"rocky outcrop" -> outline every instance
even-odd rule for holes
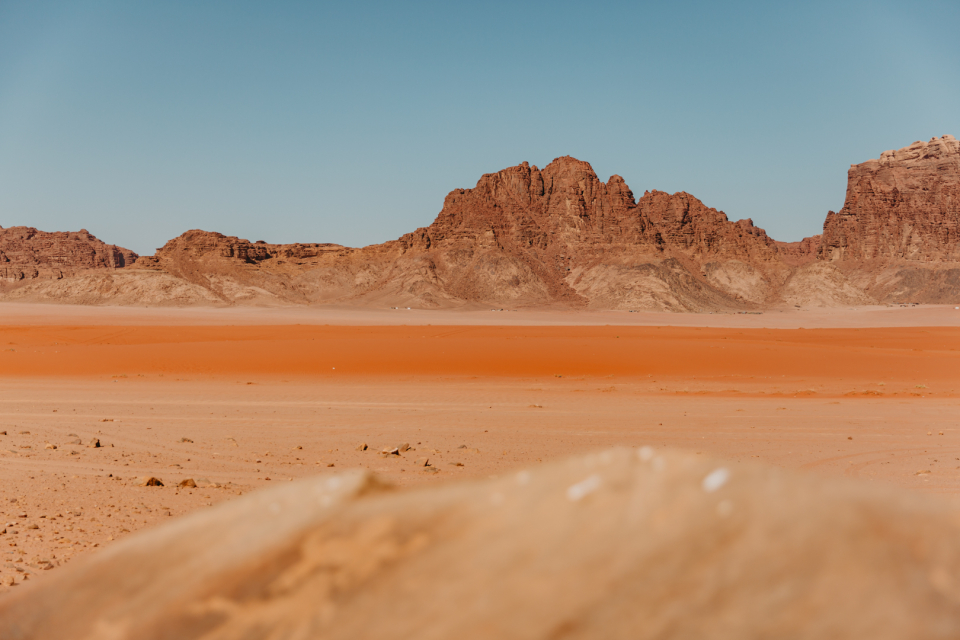
[[[817,254],[818,260],[836,265],[850,282],[874,302],[891,302],[960,303],[960,143],[952,136],[946,135],[897,150],[884,152],[878,159],[851,166],[844,206],[839,213],[828,212]]]
[[[389,489],[365,471],[310,479],[247,495],[134,534],[0,599],[0,638],[112,640],[322,638],[359,640],[369,638],[612,638],[955,638],[960,635],[958,523],[952,503],[892,489],[824,479],[751,464],[733,464],[690,453],[660,452],[647,448],[601,452],[506,475],[415,490]]]
[[[822,239],[821,235],[818,235],[805,238],[797,242],[786,242],[776,241],[775,243],[781,260],[786,264],[793,266],[802,266],[811,263],[817,259],[820,245]]]
[[[749,301],[737,289],[723,286],[725,281],[738,280],[741,272],[763,283],[761,298],[768,291],[778,269],[776,244],[749,220],[735,222],[686,193],[647,192],[638,201],[621,177],[614,175],[604,184],[589,164],[570,157],[559,157],[542,170],[525,163],[482,177],[474,189],[458,189],[449,194],[434,224],[399,239],[405,256],[428,256],[443,292],[463,300],[499,303],[557,303],[575,306],[692,310],[741,306]],[[720,270],[731,260],[742,266],[719,281],[711,281],[708,272]]]
[[[271,245],[199,230],[189,231],[137,263],[135,269],[164,271],[210,290],[223,301],[312,303],[335,301],[425,307],[458,306],[476,304],[689,310],[736,308],[764,301],[781,269],[776,243],[748,220],[733,222],[687,193],[648,192],[638,201],[619,175],[602,182],[588,163],[562,156],[541,170],[526,163],[481,177],[475,188],[451,191],[434,223],[388,243],[356,249],[327,244]]]
[[[829,212],[822,234],[791,243],[775,241],[748,219],[735,221],[689,194],[647,191],[638,199],[619,175],[602,182],[589,164],[571,157],[559,157],[542,169],[525,163],[482,176],[474,188],[450,191],[435,222],[393,241],[357,249],[331,244],[267,244],[200,230],[189,231],[145,258],[101,243],[88,234],[47,234],[24,228],[0,230],[0,272],[10,283],[32,278],[58,278],[86,269],[129,267],[141,273],[159,270],[196,288],[179,289],[157,278],[141,287],[129,280],[96,278],[102,301],[114,294],[126,300],[138,290],[150,291],[149,300],[161,299],[166,291],[177,291],[177,299],[224,304],[302,304],[330,302],[427,308],[475,305],[688,311],[746,310],[786,304],[827,306],[889,302],[960,302],[960,144],[951,135],[892,151],[850,169],[846,201],[839,213]],[[22,298],[50,299],[70,291],[69,300],[88,299],[73,287],[38,284],[18,294]]]
[[[948,135],[925,142],[916,142],[902,149],[884,152],[878,160],[872,160],[850,167],[845,203],[839,213],[828,213],[818,254],[820,259],[828,261],[908,261],[929,262],[960,261],[960,142]]]
[[[0,228],[0,288],[8,289],[39,280],[57,280],[89,270],[114,270],[134,264],[138,257],[135,252],[113,245],[107,245],[84,229],[77,232],[43,232],[31,227]]]

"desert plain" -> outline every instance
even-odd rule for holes
[[[574,455],[617,446],[683,450],[730,461],[757,462],[826,477],[851,477],[917,492],[957,496],[960,485],[960,310],[948,305],[896,305],[822,309],[785,309],[754,313],[673,314],[650,312],[474,309],[470,311],[336,308],[134,308],[5,303],[0,318],[0,587],[5,593],[56,574],[61,566],[104,549],[129,535],[255,490],[305,477],[366,468],[393,485],[409,486],[494,477]],[[141,486],[151,476],[164,486]]]

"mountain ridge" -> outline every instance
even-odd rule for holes
[[[87,236],[89,247],[76,249],[68,273],[36,270],[28,279],[18,264],[20,278],[0,280],[2,298],[71,301],[93,304],[348,304],[440,308],[478,305],[681,311],[736,311],[791,305],[825,306],[903,302],[954,302],[960,300],[960,144],[950,135],[895,150],[850,168],[844,207],[826,215],[823,233],[792,243],[776,241],[750,219],[733,220],[686,192],[645,191],[638,199],[619,174],[602,182],[587,162],[563,155],[541,169],[526,162],[481,176],[475,187],[451,190],[433,222],[386,243],[357,248],[321,243],[270,244],[194,229],[169,241],[152,256],[142,257]],[[36,266],[50,264],[51,236],[32,230],[42,250],[29,252],[24,233],[0,228],[0,275],[11,237],[20,237],[20,258],[32,256]],[[70,237],[74,243],[83,240],[85,231]]]

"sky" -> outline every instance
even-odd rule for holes
[[[389,240],[433,222],[449,190],[473,187],[481,176],[526,161],[541,167],[565,154],[590,162],[602,180],[619,173],[638,197],[646,190],[686,191],[735,220],[748,217],[778,240],[792,241],[820,232],[826,212],[842,207],[848,166],[933,136],[960,135],[960,1],[662,2],[363,2],[226,1],[0,0],[0,226],[28,225],[49,231],[87,229],[103,240],[147,254],[188,229],[199,228],[266,242],[331,242],[357,247]]]

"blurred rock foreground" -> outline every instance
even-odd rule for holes
[[[699,455],[646,449],[606,451],[482,481],[453,482],[424,489],[396,491],[361,471],[314,478],[254,493],[130,537],[0,600],[0,638],[89,640],[375,638],[948,638],[960,637],[960,517],[951,503],[872,485],[832,481],[755,465],[730,465]]]

